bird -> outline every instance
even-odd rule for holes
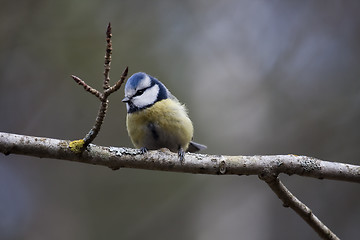
[[[126,123],[128,134],[134,146],[140,149],[143,154],[150,150],[154,150],[166,148],[173,152],[177,152],[181,163],[184,163],[185,152],[196,152],[207,148],[206,146],[192,141],[194,131],[192,122],[189,117],[186,107],[168,90],[164,84],[157,79],[143,72],[139,72],[132,75],[126,82],[124,91],[126,96],[121,100],[126,104],[127,112]]]

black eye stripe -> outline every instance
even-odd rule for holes
[[[145,88],[143,89],[137,90],[134,96],[138,96],[142,95],[145,91],[146,90],[149,88]]]
[[[135,98],[135,96],[139,96],[143,94],[146,90],[154,86],[155,84],[154,83],[152,84],[148,87],[141,89],[137,90],[134,96]]]
[[[140,89],[142,90],[138,90],[135,95],[136,96],[142,95],[144,93],[145,89]]]

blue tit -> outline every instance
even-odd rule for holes
[[[154,150],[162,148],[167,148],[173,152],[177,152],[181,163],[184,159],[185,151],[194,152],[201,150],[206,149],[206,146],[196,143],[192,141],[193,135],[193,125],[188,116],[187,110],[184,105],[180,103],[176,97],[172,95],[165,85],[155,78],[143,72],[139,72],[132,75],[128,80],[125,86],[125,97],[122,101],[126,103],[127,111],[127,117],[126,122],[127,130],[132,142],[136,148],[140,148],[144,154],[148,150]]]

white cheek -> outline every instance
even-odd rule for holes
[[[148,89],[141,95],[133,98],[132,103],[139,108],[143,108],[144,107],[152,104],[156,102],[159,91],[159,87],[158,85],[154,85],[154,86]]]

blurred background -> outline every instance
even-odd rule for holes
[[[143,71],[160,79],[188,108],[195,127],[195,140],[208,146],[206,153],[234,155],[279,154],[303,154],[325,160],[359,164],[360,116],[360,1],[289,1],[243,0],[206,1],[202,0],[175,1],[159,0],[154,1],[76,0],[48,1],[2,0],[0,11],[0,131],[62,139],[81,139],[93,125],[99,106],[98,100],[82,89],[69,77],[72,73],[100,90],[102,85],[106,25],[110,21],[113,27],[112,84],[116,81],[125,67],[129,66],[130,74]],[[127,169],[115,171],[102,167],[56,160],[13,155],[8,156],[0,155],[0,239],[272,239],[318,239],[316,233],[290,209],[284,208],[273,192],[255,176],[209,176]],[[342,239],[355,239],[359,236],[360,208],[360,189],[359,184],[281,175],[284,184]],[[110,107],[101,131],[94,143],[107,146],[132,146],[126,132],[123,88],[110,97]]]

